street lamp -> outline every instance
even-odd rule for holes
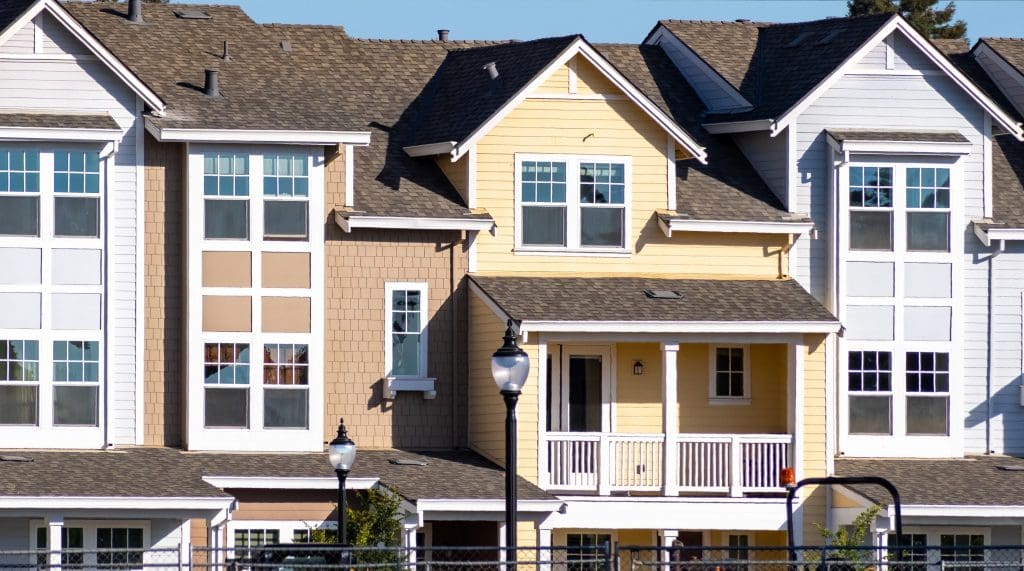
[[[354,442],[348,437],[346,428],[343,419],[340,419],[337,435],[328,445],[328,458],[329,462],[336,472],[339,481],[338,496],[337,524],[338,528],[336,544],[344,546],[348,545],[346,523],[346,479],[355,461],[357,448]]]
[[[516,449],[517,445],[517,433],[515,408],[529,373],[529,356],[517,346],[512,320],[508,320],[503,345],[493,354],[491,362],[492,376],[502,395],[506,406],[505,439],[505,459],[506,477],[505,488],[506,536],[507,562],[516,562],[516,537],[517,515],[516,487],[517,459]]]

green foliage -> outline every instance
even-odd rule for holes
[[[363,495],[362,507],[357,509],[349,508],[347,512],[347,532],[349,543],[357,547],[394,547],[399,545],[401,527],[400,518],[401,498],[396,489],[390,487],[383,491],[369,489]],[[397,552],[393,550],[381,550],[380,552],[368,551],[359,553],[360,563],[383,563],[396,560]],[[310,543],[336,544],[336,534],[334,530],[309,528]]]
[[[856,16],[884,13],[899,13],[918,31],[926,37],[933,39],[957,39],[966,37],[967,25],[963,20],[953,20],[956,8],[955,4],[952,0],[943,8],[937,8],[938,0],[847,0],[849,15]]]
[[[814,524],[825,541],[831,548],[828,552],[828,557],[842,562],[855,562],[870,559],[873,555],[871,551],[857,548],[864,546],[874,520],[886,505],[873,505],[862,512],[855,518],[853,524],[850,528],[842,527],[837,531],[833,531],[818,523]]]

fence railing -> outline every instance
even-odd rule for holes
[[[738,497],[746,493],[782,492],[779,482],[780,469],[791,464],[792,436],[787,434],[680,434],[669,437],[664,434],[643,434],[564,432],[545,433],[548,469],[546,488],[550,490],[592,492],[605,495],[615,491],[665,491],[669,493],[720,493]],[[675,461],[666,462],[666,445],[673,447]]]

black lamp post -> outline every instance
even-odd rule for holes
[[[347,508],[346,503],[346,479],[355,461],[357,448],[354,442],[348,437],[346,428],[343,419],[340,419],[337,436],[328,444],[328,458],[331,465],[335,470],[339,481],[338,496],[337,524],[338,528],[336,544],[343,546],[348,546],[346,523]]]
[[[516,336],[510,319],[504,336],[504,344],[493,354],[491,362],[492,374],[506,405],[505,440],[505,457],[506,479],[505,483],[506,539],[506,561],[515,562],[517,558],[516,544],[517,508],[516,485],[517,461],[517,424],[515,410],[520,395],[529,373],[529,356],[516,345]]]

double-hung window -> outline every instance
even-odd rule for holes
[[[264,156],[263,181],[264,238],[269,239],[294,239],[301,240],[308,238],[309,210],[309,190],[308,155],[269,154]]]
[[[906,433],[920,435],[948,435],[949,429],[949,354],[944,352],[927,352],[914,351],[906,353]]]
[[[850,238],[850,250],[878,250],[891,251],[893,246],[893,171],[892,167],[850,166],[849,172]]]
[[[892,354],[887,351],[849,351],[848,356],[849,432],[853,434],[892,434]]]
[[[98,426],[98,410],[99,384],[100,379],[99,364],[100,360],[99,343],[95,341],[60,341],[53,341],[53,380],[54,384],[53,421],[54,425],[70,426]]]
[[[264,407],[263,420],[265,428],[308,428],[309,420],[309,402],[308,345],[300,344],[265,344],[264,349],[263,380],[263,393]]]
[[[0,425],[36,425],[38,421],[39,379],[39,342],[35,340],[0,340]]]
[[[226,239],[247,240],[249,236],[249,171],[248,166],[249,156],[245,154],[218,152],[204,155],[203,187],[204,197],[204,234],[206,239]]]
[[[63,151],[59,150],[54,153],[54,235],[65,237],[100,237],[100,168],[99,153],[95,151]]]
[[[950,168],[907,168],[905,172],[906,178],[906,250],[911,251],[934,251],[945,252],[949,251],[950,227]]]
[[[427,373],[426,284],[387,284],[387,301],[386,322],[388,341],[386,345],[386,377],[425,378]]]
[[[629,161],[625,158],[603,157],[566,157],[552,158],[538,157],[520,157],[517,161],[517,186],[519,210],[517,217],[517,246],[523,249],[621,251],[627,247],[628,227]]]
[[[14,149],[0,148],[0,235],[13,236],[39,236],[40,196],[40,165],[39,152]]]
[[[205,426],[219,428],[247,428],[249,424],[249,386],[250,368],[249,345],[241,343],[206,343],[204,346]]]

